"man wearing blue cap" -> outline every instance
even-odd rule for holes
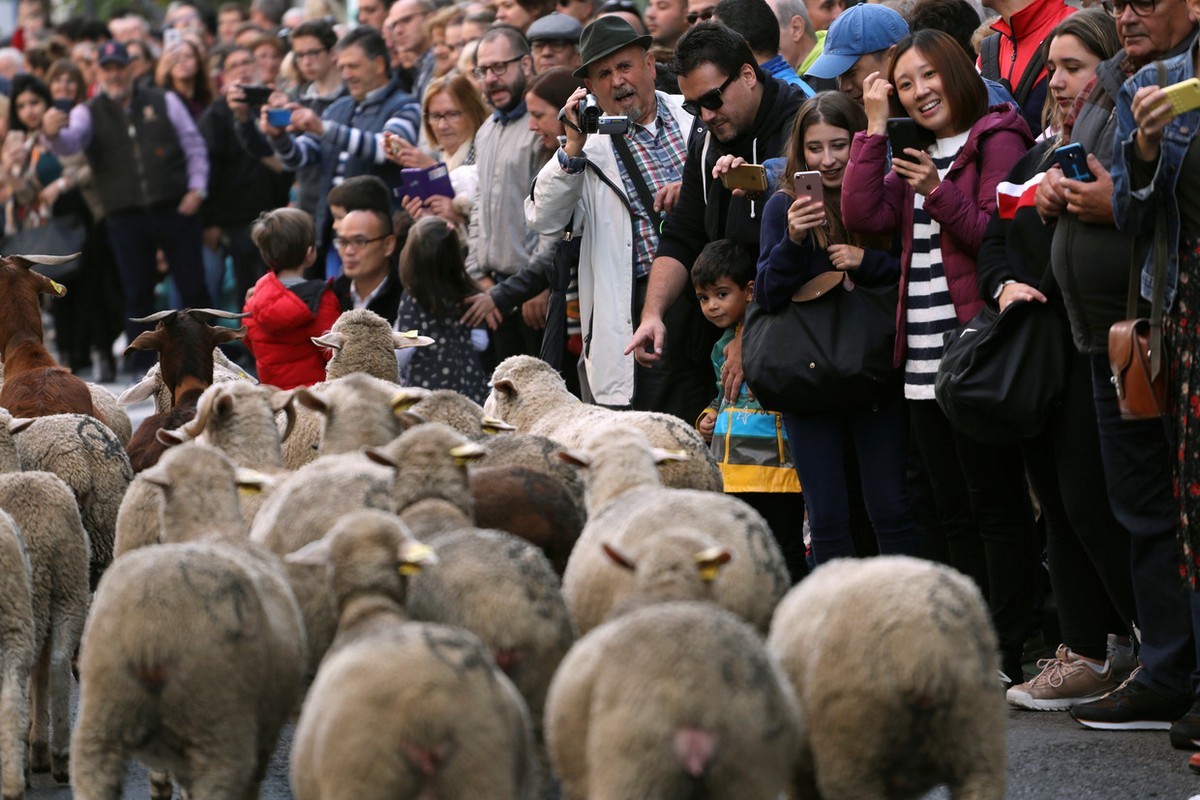
[[[887,6],[864,3],[848,8],[837,17],[828,29],[822,53],[807,71],[806,75],[821,79],[837,79],[840,91],[861,104],[864,79],[873,72],[885,73],[893,46],[910,33],[907,23],[900,14]]]

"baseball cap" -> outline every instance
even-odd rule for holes
[[[908,24],[898,12],[887,6],[870,3],[863,3],[846,8],[832,23],[825,38],[822,53],[805,73],[810,76],[823,79],[833,79],[852,68],[862,55],[888,49],[909,34]]]
[[[100,48],[97,60],[98,65],[103,66],[107,64],[114,63],[122,65],[128,65],[131,61],[128,51],[122,43],[114,41],[107,41]]]

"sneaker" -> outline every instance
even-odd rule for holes
[[[1108,634],[1107,653],[1108,664],[1111,668],[1114,680],[1119,683],[1124,681],[1139,665],[1132,643],[1126,645],[1122,645],[1115,634]]]
[[[1188,710],[1191,698],[1186,697],[1172,698],[1135,679],[1142,668],[1138,667],[1126,681],[1106,695],[1092,702],[1071,707],[1070,712],[1075,720],[1085,727],[1106,730],[1169,730],[1173,722],[1184,716]]]
[[[1054,658],[1038,660],[1037,665],[1042,671],[1031,680],[1008,689],[1006,699],[1012,706],[1033,710],[1065,710],[1072,706],[1097,700],[1117,686],[1117,682],[1113,679],[1112,670],[1107,663],[1103,671],[1098,671],[1087,661],[1077,655],[1064,645],[1060,644]]]
[[[1197,699],[1190,710],[1170,726],[1169,730],[1170,742],[1174,748],[1186,750],[1200,750],[1200,699]]]

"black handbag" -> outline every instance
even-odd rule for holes
[[[742,333],[743,366],[746,380],[758,402],[766,409],[803,415],[871,406],[899,384],[901,374],[894,364],[898,286],[872,287],[853,283],[843,272],[826,272],[803,285],[786,308],[770,314],[752,302],[748,307]]]
[[[43,225],[22,230],[0,240],[0,255],[48,255],[61,256],[81,254],[87,237],[86,225],[78,215],[53,216]],[[60,265],[37,265],[36,270],[47,278],[62,283],[67,282],[83,268],[82,254],[78,257]]]
[[[955,430],[982,443],[997,446],[1011,445],[1041,433],[1063,394],[1069,367],[1071,342],[1065,322],[1054,309],[1039,301],[1012,302],[1002,313],[986,307],[968,323],[944,334],[944,350],[935,381],[935,397]]]

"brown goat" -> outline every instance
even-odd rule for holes
[[[155,465],[167,447],[155,437],[159,429],[175,430],[195,417],[199,397],[213,382],[213,348],[220,344],[242,338],[247,330],[245,326],[235,329],[210,325],[208,317],[240,319],[247,315],[212,309],[164,310],[133,322],[157,322],[156,327],[137,336],[126,350],[149,349],[158,350],[162,379],[171,392],[175,404],[170,410],[147,417],[135,432],[126,449],[135,473]]]
[[[15,417],[37,417],[65,413],[76,413],[96,416],[90,391],[85,382],[57,363],[44,346],[44,334],[38,297],[42,293],[58,297],[66,295],[67,288],[31,269],[33,264],[54,265],[68,262],[80,254],[71,256],[15,255],[0,257],[0,358],[4,363],[4,381],[0,393],[0,404]]]
[[[561,579],[568,557],[585,524],[569,491],[559,479],[546,473],[518,465],[473,467],[470,473],[470,482],[474,503],[475,522],[478,527],[500,529],[526,540],[542,550]]]

